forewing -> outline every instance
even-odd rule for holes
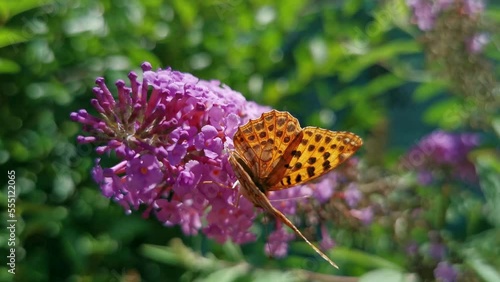
[[[332,131],[315,127],[307,127],[303,129],[303,137],[297,146],[291,146],[284,152],[282,160],[278,163],[271,173],[269,178],[263,181],[268,191],[279,190],[312,180],[332,170],[347,159],[359,149],[362,145],[362,139],[353,133],[344,131]]]
[[[263,114],[259,119],[251,120],[246,124],[240,127],[234,135],[233,140],[235,149],[241,156],[249,166],[255,179],[262,179],[267,177],[278,163],[291,142],[297,138],[297,135],[301,134],[301,129],[297,119],[292,116],[287,112],[282,112],[274,110]]]

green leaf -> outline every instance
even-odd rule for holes
[[[428,100],[434,97],[446,89],[448,85],[446,83],[439,81],[432,81],[432,82],[420,84],[413,94],[413,97],[416,102],[423,102]]]
[[[463,111],[463,107],[461,106],[456,98],[451,98],[444,101],[434,103],[429,108],[424,114],[423,117],[424,121],[430,124],[438,126],[444,129],[453,129],[457,128],[461,125],[463,120],[466,116]]]
[[[295,49],[294,56],[295,60],[297,63],[297,71],[296,69],[297,82],[303,85],[309,83],[314,75],[315,66],[314,61],[309,50],[306,45],[300,45]]]
[[[397,271],[402,271],[403,269],[401,266],[395,263],[378,256],[364,252],[345,248],[339,247],[332,251],[332,259],[335,261],[342,261],[347,262],[354,265],[361,266],[368,268],[382,268],[391,269]]]
[[[292,273],[288,272],[284,272],[272,270],[256,270],[253,276],[251,281],[262,282],[269,282],[267,281],[280,282],[299,281],[301,280],[299,276],[292,275]]]
[[[500,136],[500,117],[495,117],[494,119],[493,117],[492,123],[492,127],[499,138]]]
[[[229,260],[234,261],[240,261],[244,260],[244,255],[241,250],[240,245],[238,245],[230,241],[227,242],[222,245],[222,246],[224,253],[228,258]]]
[[[195,281],[204,282],[230,282],[234,281],[238,278],[240,277],[248,270],[246,265],[240,264],[241,265],[236,265],[231,267],[223,268],[215,271],[207,275],[205,275],[205,278],[199,279]],[[271,281],[275,281],[273,280],[268,280]]]
[[[481,186],[485,195],[487,213],[486,216],[492,225],[500,227],[500,162],[495,152],[485,152],[477,155],[476,162],[476,167],[479,177]]]
[[[500,22],[500,9],[495,9],[491,8],[493,9],[485,9],[484,13],[486,17],[493,21]]]
[[[344,68],[341,70],[340,77],[341,81],[351,81],[357,77],[362,71],[371,66],[378,63],[387,60],[393,59],[400,55],[417,53],[421,51],[419,45],[415,41],[409,40],[396,40],[394,41],[383,45],[377,48],[375,48],[366,53],[359,56],[354,60],[346,64]]]
[[[179,17],[185,27],[190,28],[192,27],[198,14],[197,7],[199,6],[192,3],[193,2],[177,0],[172,3],[175,8],[176,15]]]
[[[414,282],[419,281],[416,276],[417,275],[404,273],[393,269],[378,269],[367,273],[360,277],[359,282],[370,282],[374,281],[395,282]]]
[[[20,71],[20,67],[18,63],[14,61],[7,59],[0,58],[0,73],[17,73]]]
[[[361,0],[353,0],[349,1],[342,2],[343,4],[342,11],[345,16],[349,17],[353,17],[359,10],[363,8],[362,6],[363,4]]]
[[[16,29],[12,29],[4,27],[3,26],[0,30],[0,49],[1,47],[10,46],[19,43],[28,41],[32,36],[31,34],[26,32],[26,31]]]
[[[300,15],[306,5],[306,1],[301,0],[299,1],[281,1],[281,5],[278,6],[278,15],[282,15],[276,19],[280,24],[280,26],[286,29],[293,29],[297,21],[299,21]]]
[[[470,246],[464,249],[463,253],[465,258],[465,263],[471,268],[484,280],[481,281],[492,282],[500,281],[500,272],[498,271],[499,267],[498,262],[499,252],[498,248],[494,248],[491,246],[498,246],[499,230],[491,230],[483,233],[476,237],[466,245]]]
[[[499,272],[492,266],[484,262],[483,260],[479,259],[472,259],[467,262],[472,269],[485,281],[488,282],[496,282],[500,281],[500,272]]]
[[[39,7],[55,2],[52,0],[30,0],[8,1],[0,1],[0,17],[2,22],[6,22],[11,18],[23,12]]]
[[[340,109],[344,108],[349,105],[357,104],[363,101],[368,101],[370,98],[387,93],[390,90],[398,87],[405,83],[404,80],[390,73],[382,75],[372,80],[368,84],[361,86],[352,86],[345,89],[335,94],[330,101],[329,105],[334,109]]]
[[[178,254],[175,253],[172,248],[169,247],[153,245],[146,244],[141,247],[140,253],[144,256],[155,261],[163,262],[163,263],[175,265],[182,265],[179,258]]]

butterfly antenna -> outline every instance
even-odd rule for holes
[[[214,184],[219,186],[223,188],[231,188],[230,186],[222,184],[222,183],[211,181],[204,181],[201,183],[206,184]]]
[[[302,195],[304,196],[292,197],[288,198],[276,199],[268,200],[271,202],[278,202],[291,200],[306,199],[311,197],[313,195]]]

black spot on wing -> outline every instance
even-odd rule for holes
[[[311,167],[313,166],[307,168],[307,172],[309,177],[313,177],[315,174],[315,167]]]

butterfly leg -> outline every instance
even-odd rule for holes
[[[238,191],[236,193],[236,198],[235,207],[238,207],[239,205],[239,199],[241,198],[241,194],[238,189]],[[241,184],[240,183],[238,180],[233,184],[232,189],[233,189],[237,188],[235,187]]]

